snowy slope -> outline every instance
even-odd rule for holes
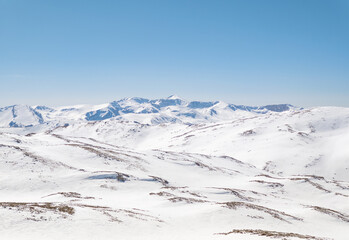
[[[331,239],[346,240],[349,234],[349,138],[349,108],[326,107],[307,109],[299,109],[286,105],[232,109],[230,104],[219,102],[187,102],[173,95],[169,99],[153,100],[134,98],[97,106],[76,106],[68,108],[50,108],[44,107],[28,108],[40,113],[45,121],[29,127],[22,119],[22,127],[14,128],[5,123],[0,131],[0,239],[213,239]],[[110,110],[115,116],[96,121],[86,120],[86,113],[99,114],[108,114]],[[196,113],[195,117],[178,115],[187,112]],[[170,119],[161,121],[165,116]],[[213,109],[216,113],[210,116]]]

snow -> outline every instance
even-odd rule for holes
[[[280,238],[291,239],[301,239],[296,237],[282,237],[282,233],[307,235],[323,239],[346,240],[349,233],[349,148],[349,108],[325,107],[305,109],[291,107],[286,111],[255,110],[231,109],[227,103],[203,104],[204,108],[188,108],[189,103],[176,96],[170,96],[167,100],[181,100],[180,104],[170,105],[166,101],[132,98],[120,100],[121,112],[127,108],[133,111],[99,121],[88,121],[84,118],[87,112],[108,108],[110,103],[97,106],[85,105],[47,109],[24,106],[12,108],[2,108],[0,112],[0,231],[1,239],[176,239],[272,239],[257,233],[276,231]],[[154,108],[160,112],[139,113]],[[18,123],[19,127],[9,127],[11,121]],[[40,121],[36,111],[42,115],[44,121]],[[166,108],[153,106],[167,103]],[[183,113],[196,113],[194,118]],[[212,108],[216,113],[211,115]]]

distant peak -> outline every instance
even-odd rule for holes
[[[167,99],[172,99],[173,100],[178,99],[182,100],[182,98],[177,95],[169,95],[171,96],[167,97]]]

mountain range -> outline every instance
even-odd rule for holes
[[[234,118],[236,116],[250,113],[257,114],[264,114],[274,112],[281,112],[300,109],[289,104],[281,104],[261,106],[251,106],[228,104],[221,101],[204,102],[202,101],[187,101],[177,96],[173,95],[167,98],[151,100],[137,97],[131,98],[126,98],[106,104],[92,106],[88,105],[83,105],[53,108],[45,106],[38,106],[16,105],[0,108],[0,127],[29,127],[40,124],[77,121],[99,121],[114,118],[129,120],[136,119],[140,120],[144,123],[152,124],[156,124],[172,122],[193,123],[206,122],[215,122]]]

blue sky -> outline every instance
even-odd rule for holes
[[[135,96],[155,98],[176,94],[190,100],[221,100],[236,104],[257,105],[276,103],[289,103],[301,106],[315,106],[326,105],[349,106],[349,1],[343,0],[189,0],[100,0],[62,0],[58,1],[36,0],[0,0],[0,106],[15,104],[43,104],[52,106],[83,103],[102,103],[125,97]]]

